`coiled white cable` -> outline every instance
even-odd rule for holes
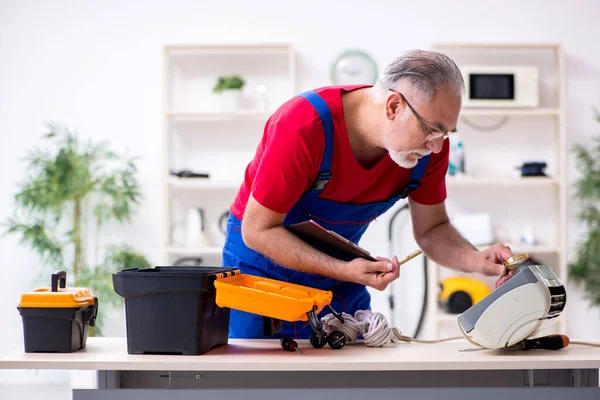
[[[374,347],[381,347],[387,345],[394,345],[400,341],[395,335],[392,329],[390,328],[387,320],[383,314],[366,310],[357,310],[354,316],[346,313],[341,313],[344,320],[343,324],[333,314],[328,314],[321,319],[325,330],[328,334],[336,330],[345,334],[348,343],[356,342],[359,337],[363,337],[365,346]]]
[[[357,310],[354,316],[346,313],[341,313],[344,320],[343,325],[333,314],[328,314],[321,319],[325,330],[328,334],[336,330],[345,334],[348,343],[356,342],[360,336],[362,337],[366,346],[373,347],[394,346],[401,341],[405,342],[436,343],[454,340],[464,339],[460,336],[431,340],[427,340],[415,339],[405,335],[396,327],[390,327],[388,322],[384,315],[380,313],[367,310]]]
[[[346,313],[341,314],[344,320],[344,324],[340,321],[332,314],[328,314],[321,319],[324,330],[329,334],[333,331],[341,331],[346,337],[348,344],[355,342],[362,336],[365,346],[372,347],[394,347],[398,342],[437,343],[456,340],[466,340],[477,347],[482,349],[485,348],[466,335],[459,323],[458,325],[464,336],[459,336],[428,340],[424,339],[416,339],[405,335],[396,327],[390,327],[388,322],[384,315],[380,313],[367,310],[357,310],[354,316]],[[579,341],[570,341],[570,344],[575,344],[600,347],[600,343],[594,343]]]

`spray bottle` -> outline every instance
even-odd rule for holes
[[[452,176],[466,174],[465,165],[464,146],[462,141],[458,135],[455,134],[450,137],[450,146],[449,163],[448,174]]]

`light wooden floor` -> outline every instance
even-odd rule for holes
[[[0,385],[0,399],[5,400],[72,400],[71,387],[67,386],[46,386],[42,385],[26,386],[22,385],[16,386]]]

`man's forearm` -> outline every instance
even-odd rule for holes
[[[434,227],[421,236],[416,238],[416,240],[423,252],[436,263],[454,270],[466,272],[474,272],[478,269],[477,260],[478,250],[457,231],[451,223],[448,221]]]
[[[317,274],[334,279],[343,280],[344,276],[345,262],[325,254],[314,249],[282,226],[278,226],[257,232],[254,232],[251,237],[245,237],[246,245],[269,258],[279,264],[288,268],[312,274]]]

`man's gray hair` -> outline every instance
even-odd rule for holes
[[[378,79],[375,85],[375,92],[381,101],[385,98],[388,89],[397,89],[401,86],[407,85],[425,102],[430,100],[441,86],[446,85],[453,94],[462,95],[465,89],[463,77],[459,68],[451,58],[444,54],[416,49],[407,51],[389,64]]]

